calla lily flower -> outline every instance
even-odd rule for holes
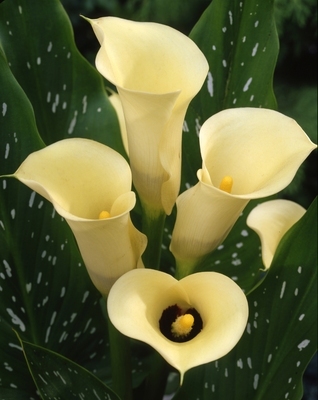
[[[265,269],[269,268],[277,248],[282,238],[289,229],[305,214],[306,210],[298,204],[288,200],[278,199],[262,203],[255,207],[250,213],[246,221],[247,225],[259,235],[261,241],[262,253],[262,258]]]
[[[94,284],[103,295],[107,295],[114,282],[124,273],[134,268],[143,267],[141,256],[146,246],[146,237],[135,229],[131,221],[129,212],[135,206],[135,195],[131,190],[132,179],[129,165],[122,156],[110,148],[92,140],[75,138],[60,141],[29,155],[13,176],[51,202],[56,210],[67,222],[73,232],[89,274]]]
[[[245,294],[236,283],[224,275],[214,272],[203,272],[190,275],[178,281],[168,274],[150,269],[140,269],[129,272],[116,281],[109,294],[107,304],[110,319],[115,327],[126,336],[145,342],[159,352],[166,361],[180,372],[182,385],[184,373],[191,368],[203,364],[216,360],[227,354],[237,343],[241,337],[246,326],[248,315],[248,305]]]
[[[170,215],[180,188],[181,162],[181,140],[184,117],[189,103],[198,92],[207,76],[208,64],[203,54],[191,39],[179,32],[167,26],[155,23],[131,21],[113,17],[105,17],[89,21],[101,45],[96,58],[96,67],[102,75],[116,86],[120,97],[125,117],[127,131],[130,163],[135,187],[144,206],[155,213],[163,211]]]
[[[199,181],[195,186],[184,192],[177,198],[177,218],[172,237],[170,249],[174,255],[177,263],[177,273],[179,277],[190,273],[193,269],[206,255],[212,251],[224,240],[250,199],[266,197],[278,192],[287,186],[291,181],[300,165],[313,149],[317,147],[295,121],[278,112],[266,109],[248,108],[237,108],[222,111],[209,118],[203,125],[200,132],[200,146],[203,163],[197,174]]]

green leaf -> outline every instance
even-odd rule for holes
[[[1,87],[0,96],[0,135],[1,139],[0,144],[0,155],[1,159],[0,174],[13,173],[29,153],[44,147],[44,145],[38,133],[32,107],[27,97],[19,85],[11,71],[0,46],[0,83]],[[26,135],[23,140],[22,135]]]
[[[100,301],[100,296],[90,280],[71,231],[65,222],[55,212],[52,205],[17,181],[3,177],[0,181],[0,359],[5,363],[0,373],[0,391],[6,399],[24,399],[37,398],[36,389],[29,373],[18,342],[12,328],[16,329],[23,340],[45,347],[73,360],[106,380],[110,377],[107,346],[107,331]],[[68,121],[52,110],[52,102],[43,104],[43,88],[48,82],[56,88],[63,83],[70,89],[75,81],[79,88],[64,93],[72,106],[63,110],[69,115],[82,103],[83,95],[80,83],[81,73],[93,82],[91,89],[97,96],[91,105],[103,96],[104,105],[108,103],[101,81],[93,69],[76,52],[72,37],[68,34],[69,24],[64,12],[56,0],[45,2],[38,1],[24,2],[8,1],[0,5],[0,170],[0,174],[13,173],[26,156],[44,146],[43,141],[57,140],[68,135],[66,128]],[[49,43],[49,38],[58,37],[54,44],[62,52],[64,44],[73,56],[71,67],[64,76],[62,72],[66,60],[57,52],[59,63],[50,65],[49,60],[44,57],[39,65],[31,62],[37,48],[42,52],[44,43]],[[105,130],[109,123],[106,110],[103,117],[98,118],[87,103],[87,113],[78,114],[80,124],[73,134],[98,136],[97,125],[100,124],[107,142]],[[38,71],[32,75],[34,69],[46,65],[47,75]],[[26,72],[28,66],[23,57],[30,57],[30,76]],[[24,40],[30,36],[34,40]],[[59,103],[61,113],[63,103]],[[38,132],[38,126],[41,131],[41,137]],[[42,128],[46,124],[47,130]]]
[[[116,114],[108,99],[101,76],[81,55],[75,46],[71,24],[64,10],[58,0],[43,1],[35,0],[31,2],[27,0],[10,0],[1,4],[0,23],[0,42],[12,71],[14,75],[30,100],[34,109],[38,129],[44,142],[48,144],[64,138],[73,137],[83,137],[93,139],[110,146],[124,153]],[[17,102],[15,107],[20,108]]]
[[[228,355],[219,360],[189,371],[185,376],[185,383],[174,399],[191,400],[217,398],[239,400],[251,399],[256,400],[276,399],[299,400],[302,394],[302,375],[308,363],[315,353],[317,348],[317,274],[316,255],[317,233],[317,198],[303,218],[288,231],[280,243],[267,276],[261,285],[248,296],[250,315],[246,330],[238,344]]]
[[[190,36],[198,45],[208,59],[210,69],[206,83],[193,104],[200,106],[200,116],[205,120],[210,116],[223,109],[237,107],[255,107],[276,108],[276,103],[272,88],[272,81],[278,53],[278,40],[276,32],[274,16],[274,1],[270,0],[264,1],[247,0],[242,2],[229,0],[213,0],[192,31]]]
[[[215,250],[197,267],[196,272],[203,271],[214,271],[222,273],[230,277],[243,289],[245,293],[248,293],[257,285],[264,275],[263,271],[264,267],[262,263],[259,237],[246,224],[246,219],[249,213],[261,201],[251,201],[244,210],[224,242]]]
[[[186,116],[183,128],[182,163],[182,177],[181,192],[197,182],[196,172],[201,166],[201,160],[198,137],[201,126],[211,116],[224,109],[238,107],[260,107],[276,109],[276,102],[273,90],[273,76],[278,54],[278,40],[275,26],[273,0],[260,1],[252,0],[241,1],[223,0],[213,0],[193,29],[190,36],[203,52],[209,62],[209,72],[207,78],[200,91],[191,103]]]
[[[2,330],[4,324],[15,328],[24,340],[41,345],[58,352],[102,376],[107,377],[107,330],[100,303],[100,296],[91,282],[81,258],[69,227],[56,213],[50,204],[15,180],[1,180],[5,187],[0,190],[1,209],[0,214],[0,244],[1,252],[0,275],[0,313],[1,319],[0,350],[7,355],[6,360],[15,371],[14,377],[7,371],[1,372],[2,385],[19,382],[25,373],[19,366],[21,362],[17,352],[11,352],[12,335],[8,335]]]
[[[91,373],[79,365],[64,357],[56,353],[39,346],[20,340],[24,355],[33,378],[40,394],[43,399],[65,399],[78,398],[119,400],[119,397],[108,387]]]

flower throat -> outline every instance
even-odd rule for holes
[[[160,332],[161,331],[165,337],[174,342],[186,342],[192,339],[202,330],[203,326],[203,322],[201,317],[197,310],[193,308],[189,308],[184,312],[177,304],[170,306],[164,310],[159,321]]]

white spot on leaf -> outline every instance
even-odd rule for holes
[[[5,260],[3,260],[4,268],[5,266],[6,273],[9,278],[12,277],[12,272],[10,271],[12,271],[10,266],[8,262]]]
[[[7,159],[9,155],[10,148],[10,144],[8,143],[6,143],[4,158]]]
[[[2,116],[6,116],[5,115],[7,111],[7,105],[8,104],[4,103],[2,105]]]
[[[233,16],[231,11],[228,12],[229,16],[229,20],[231,26],[233,23]]]
[[[251,83],[253,79],[251,76],[247,81],[243,88],[243,92],[246,92],[248,90]]]
[[[214,93],[213,84],[213,77],[210,71],[208,72],[207,81],[207,88],[209,93],[212,98],[213,96],[213,91]]]
[[[78,113],[79,112],[75,111],[68,130],[68,134],[72,134],[74,130],[76,123]]]
[[[184,120],[182,130],[184,132],[189,132],[189,130],[187,122]]]
[[[256,54],[258,49],[259,43],[256,43],[252,51],[252,56],[253,58]]]
[[[286,286],[286,281],[284,281],[282,285],[281,291],[280,294],[280,299],[284,298],[283,297]]]
[[[253,387],[255,390],[257,389],[258,385],[259,378],[259,374],[255,374],[254,376]]]
[[[307,347],[310,342],[310,340],[306,339],[304,340],[297,346],[299,350],[300,351],[305,348]]]
[[[89,295],[89,291],[86,291],[83,296],[82,303],[86,303],[85,302]]]
[[[84,114],[86,113],[87,107],[87,96],[85,95],[82,100],[83,107],[82,112]]]
[[[14,313],[12,309],[8,308],[6,310],[9,315],[10,315],[12,323],[15,325],[18,325],[21,331],[24,332],[25,332],[26,328],[24,324],[20,318]]]

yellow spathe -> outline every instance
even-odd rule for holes
[[[166,214],[170,214],[179,191],[181,170],[181,143],[182,129],[185,113],[190,102],[200,89],[207,75],[208,65],[203,54],[191,39],[170,27],[155,23],[131,21],[114,17],[106,17],[93,20],[89,20],[101,46],[96,58],[96,66],[100,73],[116,86],[121,100],[126,125],[128,149],[134,184],[143,204],[148,208],[159,211],[164,210]]]
[[[265,269],[269,268],[277,248],[282,238],[289,229],[305,214],[306,210],[298,204],[288,200],[279,199],[273,200],[262,203],[255,207],[250,213],[246,221],[247,225],[259,235],[261,242],[262,254],[262,258]]]
[[[199,138],[202,158],[202,167],[197,174],[199,181],[195,186],[182,193],[177,200],[177,217],[175,226],[173,231],[170,249],[177,261],[177,275],[182,276],[188,274],[201,259],[216,248],[224,240],[250,199],[255,199],[272,195],[283,189],[291,182],[299,167],[312,150],[317,147],[308,137],[299,125],[293,120],[278,112],[266,109],[248,108],[238,108],[221,111],[210,118],[202,125]],[[219,188],[225,177],[231,177],[233,184],[229,193]]]
[[[184,373],[191,368],[216,360],[225,355],[236,345],[244,331],[248,316],[248,305],[245,294],[236,283],[224,275],[213,272],[204,272],[190,275],[178,281],[168,274],[159,271],[148,269],[140,269],[129,272],[116,281],[109,294],[107,305],[109,316],[114,326],[125,335],[147,343],[160,353],[166,361],[180,372],[182,384]],[[171,341],[162,334],[159,327],[159,320],[164,310],[175,304],[182,308],[195,308],[202,318],[203,328],[193,339],[182,343]]]
[[[136,202],[135,195],[131,190],[131,174],[129,166],[122,156],[110,148],[92,140],[75,138],[60,141],[29,155],[13,176],[51,202],[59,214],[64,217],[74,234],[84,261],[92,281],[100,292],[106,295],[116,279],[126,272],[134,268],[143,267],[141,256],[146,246],[146,237],[135,229],[130,219],[130,213]],[[99,214],[107,209],[108,217],[99,219]]]

